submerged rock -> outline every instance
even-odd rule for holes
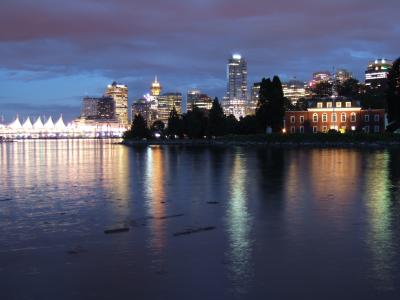
[[[197,228],[189,229],[183,231],[177,232],[172,235],[176,236],[187,235],[204,231],[208,231],[216,229],[216,227],[214,226],[209,226],[205,227],[201,227]]]

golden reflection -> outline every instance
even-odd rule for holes
[[[24,195],[37,190],[46,191],[45,197],[51,197],[59,193],[68,193],[78,201],[93,193],[100,193],[97,189],[92,188],[98,184],[103,187],[105,194],[111,193],[111,198],[122,200],[119,204],[114,206],[119,213],[126,214],[125,208],[122,204],[129,201],[128,150],[124,146],[112,145],[110,140],[89,140],[76,139],[72,140],[26,140],[1,145],[0,176],[2,180],[2,185],[13,191],[14,195]],[[12,176],[8,176],[8,172],[12,172]]]
[[[335,225],[339,231],[346,230],[349,220],[345,217],[355,204],[349,199],[357,199],[358,188],[359,184],[362,164],[360,153],[354,150],[342,149],[316,149],[300,154],[296,153],[292,155],[289,161],[287,176],[286,180],[287,186],[286,190],[287,196],[287,209],[290,214],[297,215],[300,206],[315,206],[321,217],[330,219],[331,224]],[[302,199],[301,203],[298,201]]]
[[[164,247],[165,240],[164,233],[164,221],[159,218],[165,215],[165,204],[163,203],[165,198],[164,183],[164,153],[161,147],[148,147],[147,150],[146,164],[145,179],[144,185],[146,190],[145,191],[147,200],[146,203],[148,210],[148,216],[153,217],[151,220],[151,224],[152,237],[150,241],[150,247],[155,250],[161,252]]]
[[[245,286],[252,276],[250,263],[251,257],[251,247],[250,232],[251,226],[250,217],[247,205],[246,182],[246,159],[238,153],[236,153],[234,158],[231,178],[230,195],[231,193],[227,214],[228,231],[230,244],[228,253],[234,282],[237,292],[244,292]]]
[[[386,152],[376,152],[368,157],[365,176],[365,190],[364,197],[368,210],[370,227],[367,236],[367,242],[372,254],[372,275],[376,285],[382,289],[393,289],[396,287],[391,274],[395,251],[392,241],[393,236],[391,224],[392,214],[390,200],[389,163],[389,154]]]

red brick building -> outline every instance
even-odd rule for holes
[[[357,102],[346,100],[334,101],[330,100],[315,102],[312,106],[305,111],[289,111],[285,112],[284,129],[287,133],[303,133],[308,130],[313,133],[322,132],[326,132],[332,129],[342,132],[357,131],[362,131],[368,133],[381,133],[385,131],[385,113],[384,109],[371,109],[363,110]]]

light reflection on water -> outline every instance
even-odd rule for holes
[[[400,286],[399,230],[400,218],[399,212],[400,154],[396,151],[366,151],[342,149],[289,150],[258,148],[139,147],[131,148],[105,141],[66,140],[62,141],[29,141],[0,145],[0,290],[6,299],[125,299],[129,298],[152,299],[232,299],[298,298],[345,299],[398,299]],[[216,226],[215,230],[175,238],[173,233],[202,226]],[[103,229],[120,224],[132,226],[129,233],[108,236],[103,234]],[[66,253],[72,248],[86,250],[74,256]],[[167,218],[176,213],[179,217]]]

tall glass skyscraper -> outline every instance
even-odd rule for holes
[[[228,60],[227,71],[227,91],[222,104],[225,114],[228,115],[232,114],[238,119],[246,114],[246,107],[248,103],[247,71],[247,62],[239,54],[235,54]]]
[[[114,82],[110,85],[108,85],[106,90],[105,95],[114,99],[115,103],[115,117],[118,122],[124,125],[128,125],[129,124],[128,115],[128,87],[125,85],[121,85]]]

